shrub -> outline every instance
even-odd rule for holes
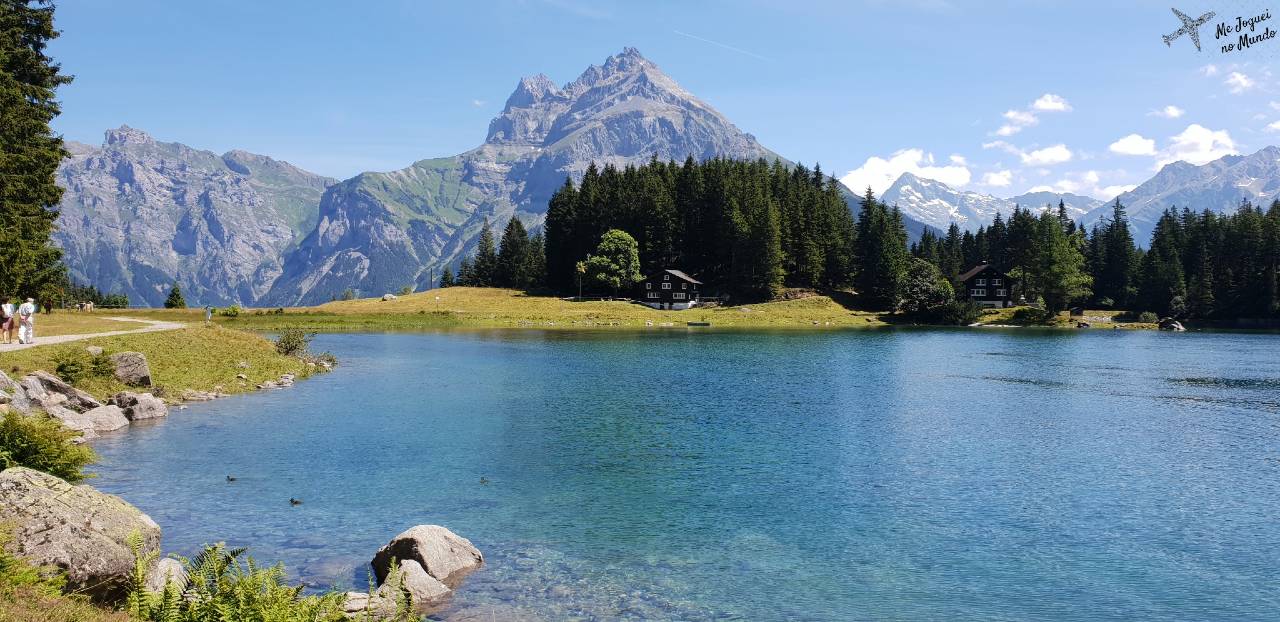
[[[233,318],[238,317],[242,310],[239,305],[232,305],[228,307],[219,311],[219,315],[226,317]]]
[[[1034,307],[1022,307],[1015,310],[1010,319],[1015,323],[1022,324],[1045,324],[1049,323],[1054,319],[1054,315],[1046,310]]]
[[[967,326],[978,321],[981,315],[981,308],[970,300],[954,300],[930,312],[931,322],[943,325]]]
[[[302,357],[307,354],[309,344],[314,335],[309,334],[298,328],[285,328],[278,336],[275,343],[277,351],[282,355]]]
[[[91,356],[89,363],[89,374],[95,377],[104,378],[113,376],[115,371],[115,365],[108,354],[104,352]]]
[[[1144,323],[1159,323],[1159,317],[1153,312],[1149,311],[1145,311],[1138,315],[1137,321]]]
[[[68,383],[74,384],[84,377],[89,372],[90,364],[85,353],[81,350],[74,348],[65,348],[55,353],[52,357],[55,367],[55,372],[58,377]]]
[[[89,446],[72,444],[73,440],[79,437],[79,433],[66,428],[58,421],[44,414],[27,417],[11,411],[5,414],[0,423],[0,468],[23,466],[51,474],[72,483],[80,482],[87,477],[81,470],[96,460],[97,456]]]

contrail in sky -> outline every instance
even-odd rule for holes
[[[773,62],[773,59],[739,48],[726,44],[677,30],[673,30],[675,34],[713,45],[735,52],[761,60]]]

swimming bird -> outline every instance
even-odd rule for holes
[[[482,476],[480,479],[480,484],[482,485],[486,485],[490,482],[487,478]]]
[[[302,501],[298,499],[294,498],[291,497],[289,501],[292,506],[296,506],[302,504]]]
[[[228,482],[232,482],[236,481],[237,478],[230,475],[226,475],[226,481]]]

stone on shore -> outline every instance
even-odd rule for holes
[[[0,522],[13,525],[14,538],[9,547],[12,552],[38,565],[54,566],[64,571],[67,577],[67,590],[83,593],[100,602],[117,602],[127,594],[135,560],[127,540],[135,533],[141,537],[141,554],[145,555],[159,550],[161,529],[150,517],[118,497],[100,492],[86,485],[72,485],[56,477],[27,468],[15,467],[0,472]]]
[[[62,407],[79,412],[91,410],[103,405],[91,395],[74,387],[57,377],[44,371],[36,371],[23,377],[19,388],[23,390],[28,401],[33,403],[48,411],[57,407]]]
[[[147,575],[145,589],[150,592],[161,593],[167,583],[172,582],[180,591],[186,587],[188,580],[188,576],[180,561],[173,558],[161,558],[157,564]]]
[[[59,405],[46,409],[46,413],[51,417],[61,422],[64,427],[81,433],[81,437],[72,441],[78,444],[99,437],[94,427],[93,421],[81,414]]]
[[[168,413],[168,408],[162,400],[149,393],[119,392],[111,400],[114,405],[120,407],[126,417],[131,421],[166,417]]]
[[[1164,318],[1159,321],[1158,326],[1159,330],[1177,332],[1184,332],[1186,329],[1180,322],[1172,318]]]
[[[98,356],[102,355],[104,351],[102,347],[90,345],[85,348],[86,352],[92,356]]]
[[[81,413],[57,406],[47,409],[48,414],[63,422],[64,426],[84,432],[89,431],[93,435],[85,434],[86,438],[96,437],[98,433],[113,431],[128,426],[129,421],[120,408],[112,405],[95,408]]]
[[[152,386],[151,372],[145,354],[138,352],[121,352],[109,356],[115,366],[114,374],[116,378],[127,385],[134,386],[148,387]]]
[[[189,389],[183,390],[180,396],[183,401],[193,402],[202,401],[209,401],[228,396],[224,393],[215,389],[214,391],[201,391]]]
[[[465,575],[483,565],[483,555],[470,541],[455,534],[446,528],[438,525],[418,525],[400,534],[379,550],[371,562],[379,585],[385,582],[392,559],[397,560],[402,567],[410,560],[417,562],[430,576],[450,587],[456,587]]]
[[[0,390],[3,390],[8,396],[7,404],[9,408],[21,414],[26,415],[30,415],[32,405],[24,387],[17,382],[12,380],[2,371],[0,371]]]

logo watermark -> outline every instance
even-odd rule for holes
[[[1170,9],[1183,24],[1179,29],[1162,37],[1167,46],[1172,47],[1173,43],[1185,35],[1190,39],[1198,52],[1202,51],[1200,37],[1200,28],[1212,22],[1214,31],[1214,40],[1217,44],[1221,54],[1239,53],[1252,48],[1275,38],[1277,33],[1270,26],[1271,15],[1269,9],[1255,15],[1239,15],[1224,21],[1213,21],[1217,16],[1217,12],[1209,11],[1194,19],[1176,8]]]

